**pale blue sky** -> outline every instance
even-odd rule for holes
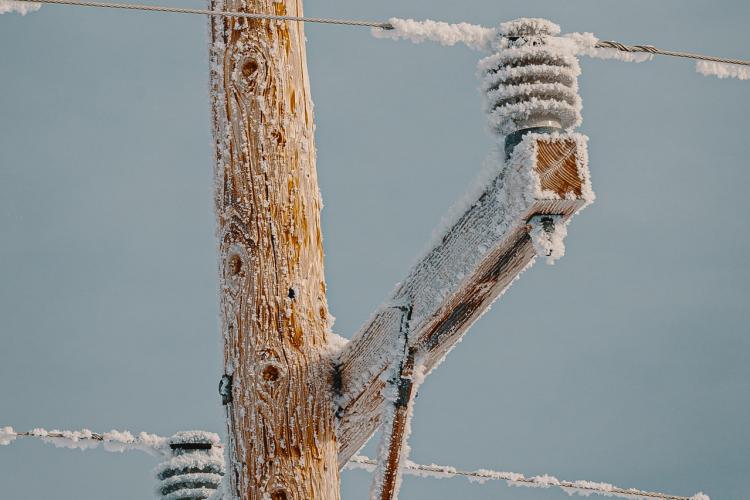
[[[420,390],[411,441],[413,460],[592,480],[688,495],[703,490],[715,499],[750,499],[746,482],[750,471],[750,293],[748,191],[750,83],[700,77],[688,61],[661,58],[641,65],[584,59],[580,83],[596,201],[569,226],[568,254],[553,267],[537,264],[496,304]],[[165,435],[192,428],[224,431],[217,390],[220,372],[205,22],[204,18],[47,6],[31,16],[0,15],[0,426],[146,430]],[[308,60],[316,112],[319,178],[325,204],[323,216],[329,298],[338,333],[349,337],[402,277],[445,212],[471,182],[491,147],[474,72],[479,55],[465,48],[375,40],[364,29],[308,26]],[[750,3],[743,1],[693,1],[517,0],[337,2],[307,1],[309,15],[380,19],[396,16],[492,24],[522,16],[550,17],[568,31],[593,31],[602,38],[750,59]],[[155,460],[142,454],[59,450],[37,442],[21,441],[0,449],[0,497],[11,500],[151,498]],[[560,491],[508,489],[504,484],[406,478],[401,499],[564,499]],[[361,471],[343,472],[344,499],[365,499],[370,477]]]

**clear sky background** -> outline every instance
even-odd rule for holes
[[[481,320],[419,391],[411,441],[413,460],[598,481],[688,495],[703,490],[715,499],[750,500],[750,293],[748,189],[750,83],[696,75],[690,61],[660,58],[640,65],[601,60],[582,60],[583,132],[590,136],[590,163],[597,201],[570,224],[566,256],[552,267],[538,262]],[[25,17],[9,13],[0,17],[0,427],[147,431],[167,435],[189,428],[224,432],[217,387],[221,371],[218,313],[205,19],[198,17],[47,6]],[[350,337],[405,273],[448,208],[469,185],[491,148],[474,69],[480,55],[465,48],[376,40],[364,29],[310,25],[307,29],[309,67],[316,112],[319,178],[325,204],[323,219],[330,304],[338,333]],[[380,19],[396,16],[491,24],[523,16],[549,17],[568,31],[592,31],[602,38],[750,59],[750,2],[742,1],[471,0],[381,0],[377,2],[310,0],[305,5],[309,15]],[[154,459],[143,454],[61,450],[38,442],[20,440],[0,450],[0,497],[7,500],[152,498]],[[563,499],[563,492],[406,477],[401,499]],[[343,472],[343,499],[365,499],[370,477],[362,471]],[[201,6],[185,0],[162,3]]]

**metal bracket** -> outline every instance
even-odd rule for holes
[[[222,398],[222,405],[226,405],[233,401],[232,390],[232,376],[230,375],[224,374],[221,379],[219,385],[219,393]]]

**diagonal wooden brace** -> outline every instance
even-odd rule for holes
[[[339,358],[337,378],[340,382],[337,400],[339,467],[343,466],[367,441],[382,422],[386,401],[383,395],[389,368],[404,352],[400,345],[401,314],[394,304],[412,303],[413,310],[407,348],[416,348],[426,375],[436,367],[470,327],[533,261],[537,255],[529,232],[533,226],[528,222],[535,216],[552,215],[563,224],[594,199],[587,163],[586,137],[579,134],[527,134],[515,148],[512,156],[471,205],[461,214],[433,247],[418,263],[352,339]]]

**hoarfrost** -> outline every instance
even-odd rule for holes
[[[58,448],[77,449],[84,450],[97,448],[101,443],[106,451],[113,452],[122,452],[132,450],[139,450],[155,456],[162,456],[169,453],[166,438],[152,434],[142,432],[135,436],[131,432],[113,430],[103,434],[98,434],[86,429],[77,431],[36,428],[27,432],[15,432],[12,427],[2,427],[0,431],[0,445],[8,445],[18,437],[32,437],[40,439],[45,443],[53,445]]]
[[[17,435],[12,427],[8,426],[0,428],[0,446],[8,445],[16,439]]]
[[[589,57],[639,63],[653,59],[653,54],[626,52],[611,48],[595,47],[599,39],[589,32],[564,34],[560,37],[560,26],[545,19],[531,18],[522,18],[500,24],[499,28],[490,28],[463,22],[453,24],[430,20],[418,21],[411,19],[390,18],[389,22],[395,29],[387,30],[373,27],[372,34],[375,38],[397,40],[408,40],[414,43],[433,41],[446,46],[452,46],[460,42],[472,49],[480,51],[496,50],[495,43],[500,36],[510,34],[517,26],[532,27],[533,31],[544,34],[549,44],[573,56],[585,55]]]
[[[560,26],[549,20],[541,18],[520,18],[510,21],[501,23],[499,33],[503,35],[508,35],[513,36],[523,32],[531,32],[554,36],[559,35],[561,31]]]
[[[397,40],[409,40],[415,43],[421,43],[425,41],[433,41],[445,46],[452,46],[458,43],[462,43],[475,50],[486,50],[497,32],[492,28],[488,28],[463,22],[455,24],[430,20],[420,21],[410,19],[390,18],[389,23],[395,28],[391,30],[386,30],[379,28],[372,28],[372,35],[377,38]]]
[[[505,481],[508,486],[535,488],[546,488],[555,487],[561,489],[570,495],[578,495],[586,497],[596,495],[634,500],[687,498],[664,493],[643,491],[633,488],[623,488],[607,483],[582,480],[574,481],[566,481],[547,474],[530,477],[520,473],[481,469],[474,471],[459,470],[452,466],[429,464],[431,465],[418,464],[406,459],[404,463],[403,474],[411,476],[440,479],[462,477],[471,482],[483,484],[488,481]],[[362,455],[354,455],[343,469],[354,470],[358,469],[372,472],[377,469],[377,461]],[[688,498],[690,500],[711,500],[702,491]]]
[[[571,33],[563,35],[559,40],[561,44],[567,44],[570,50],[577,55],[583,55],[594,58],[605,59],[613,59],[622,61],[639,63],[652,60],[654,54],[637,52],[625,52],[617,49],[597,47],[596,45],[600,40],[591,33],[586,32],[584,33]]]
[[[346,346],[349,342],[348,339],[335,333],[331,331],[327,331],[328,342],[324,349],[324,354],[335,362],[341,352]]]
[[[0,0],[0,15],[7,13],[18,13],[22,15],[25,15],[31,12],[38,11],[41,7],[41,3],[22,2],[10,0]]]
[[[533,216],[529,222],[531,228],[529,234],[537,256],[546,258],[546,263],[552,265],[565,254],[564,238],[567,234],[567,223],[558,215]]]
[[[736,78],[742,80],[750,80],[750,66],[745,66],[733,64],[720,63],[711,61],[697,61],[696,66],[696,71],[705,76],[715,76],[721,79],[730,78]]]

